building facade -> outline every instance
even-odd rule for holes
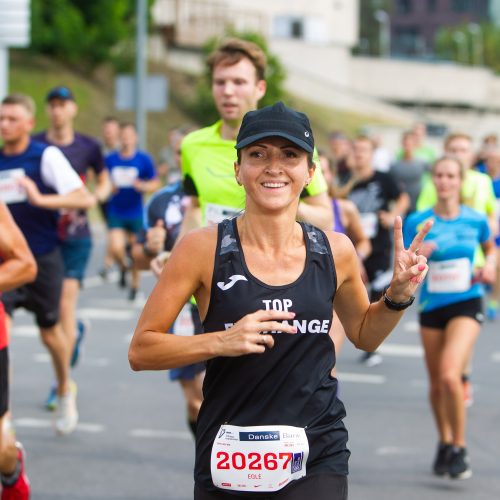
[[[246,0],[156,0],[152,10],[154,24],[162,28],[170,37],[170,41],[180,46],[196,47],[201,45],[210,37],[223,35],[228,27],[240,31],[255,31],[263,34],[269,40],[292,40],[325,46],[332,45],[343,46],[350,49],[358,43],[359,19],[359,0],[254,0],[250,3]]]
[[[496,1],[488,0],[390,0],[391,51],[393,55],[416,56],[423,56],[433,54],[434,40],[438,30],[442,27],[450,27],[474,23],[480,23],[490,19],[493,13]]]

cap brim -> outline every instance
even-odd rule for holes
[[[56,94],[50,95],[49,93],[46,98],[46,102],[49,102],[55,99],[63,100],[64,101],[66,100],[75,101],[75,100],[74,96],[70,95],[60,95]]]
[[[281,131],[267,131],[269,132],[264,132],[247,137],[236,144],[235,147],[237,149],[241,149],[261,139],[269,137],[274,137],[276,136],[285,138],[299,147],[309,153],[313,153],[313,147],[308,143],[285,132]]]

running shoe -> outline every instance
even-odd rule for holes
[[[449,470],[450,478],[455,479],[466,479],[472,477],[472,472],[470,467],[470,463],[466,448],[465,447],[457,448],[453,447],[450,454],[448,471]]]
[[[108,281],[109,278],[110,268],[109,268],[105,266],[98,272],[99,276],[101,277],[103,281]]]
[[[131,288],[129,291],[128,301],[135,301],[137,296],[138,290],[135,288]]]
[[[90,324],[88,320],[84,319],[77,319],[77,336],[76,340],[71,359],[71,368],[75,367],[79,360],[82,349],[81,345],[84,338],[90,329]]]
[[[375,352],[364,352],[361,356],[360,358],[360,362],[364,364],[368,367],[373,367],[379,365],[383,362],[383,358],[382,357],[379,353]]]
[[[120,277],[118,282],[119,288],[123,289],[127,287],[127,273],[128,269],[124,267],[120,269]]]
[[[70,390],[65,395],[58,397],[58,411],[55,422],[55,427],[57,434],[64,435],[72,433],[76,428],[78,421],[78,413],[76,403],[77,386],[74,381],[70,381]]]
[[[0,432],[2,432],[6,435],[11,436],[13,439],[15,436],[15,431],[14,426],[12,421],[12,417],[10,411],[8,411],[8,412],[4,414],[3,421],[3,425],[1,430],[0,428]]]
[[[1,476],[2,487],[1,500],[29,500],[30,496],[30,483],[25,471],[25,453],[21,443],[17,442],[16,443],[18,454],[18,460],[19,470],[16,470],[15,474],[17,477],[12,484],[12,482],[8,476]]]
[[[453,449],[452,444],[447,444],[440,442],[438,445],[436,456],[433,465],[433,471],[435,475],[440,476],[445,476],[449,471],[449,464],[451,453]]]
[[[51,385],[45,404],[45,408],[50,411],[55,411],[57,408],[57,385],[55,382]]]

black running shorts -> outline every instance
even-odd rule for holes
[[[42,328],[49,328],[55,325],[59,320],[59,308],[64,272],[64,266],[59,247],[50,252],[50,253],[35,257],[38,267],[38,273],[35,281],[10,291],[3,293],[2,298],[6,313],[11,317],[15,309],[22,307],[35,314],[37,325]]]
[[[482,298],[474,298],[469,300],[459,302],[429,311],[420,313],[419,317],[421,326],[431,328],[444,329],[449,321],[457,317],[469,317],[475,320],[480,324],[482,324],[484,320],[482,302]]]
[[[8,409],[9,396],[8,375],[9,368],[8,367],[8,347],[4,347],[4,348],[0,350],[0,419],[4,416]]]
[[[261,493],[254,495],[250,494],[246,495],[242,494],[236,495],[222,491],[212,492],[208,492],[195,485],[194,494],[194,500],[234,500],[238,498],[253,498],[261,500],[302,500],[310,498],[316,500],[347,500],[348,496],[348,485],[347,476],[331,474],[315,474],[293,482],[283,490],[268,495]]]

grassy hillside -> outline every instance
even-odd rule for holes
[[[120,120],[133,120],[134,116],[132,112],[119,112],[114,110],[114,76],[109,68],[102,68],[91,76],[80,73],[46,57],[37,56],[21,51],[12,51],[10,66],[10,74],[9,91],[26,93],[34,98],[37,105],[36,126],[37,131],[47,126],[47,121],[45,113],[45,97],[48,90],[57,85],[65,85],[71,88],[76,97],[79,108],[79,112],[76,121],[76,130],[96,136],[100,136],[100,127],[102,119],[106,116],[111,115],[117,116]],[[184,124],[191,123],[188,117],[180,111],[174,102],[170,102],[170,108],[164,113],[148,113],[148,149],[156,156],[166,140],[167,132],[171,127],[176,127]]]
[[[31,95],[37,103],[36,130],[44,129],[47,125],[44,108],[46,91],[57,85],[65,85],[71,88],[77,99],[79,110],[76,126],[79,131],[99,137],[101,120],[108,115],[115,115],[121,120],[133,120],[133,113],[115,112],[114,107],[114,76],[109,68],[101,68],[92,75],[86,75],[48,58],[30,54],[25,51],[11,51],[9,92],[21,92]],[[189,93],[196,79],[155,67],[154,72],[163,72],[169,77],[172,90],[169,109],[163,113],[148,113],[148,149],[156,158],[165,141],[167,133],[170,128],[193,123],[179,108],[172,95],[184,95]],[[318,145],[325,148],[327,134],[332,128],[341,129],[353,136],[366,123],[380,123],[380,121],[367,116],[322,107],[291,97],[289,101],[307,112],[311,120]]]

